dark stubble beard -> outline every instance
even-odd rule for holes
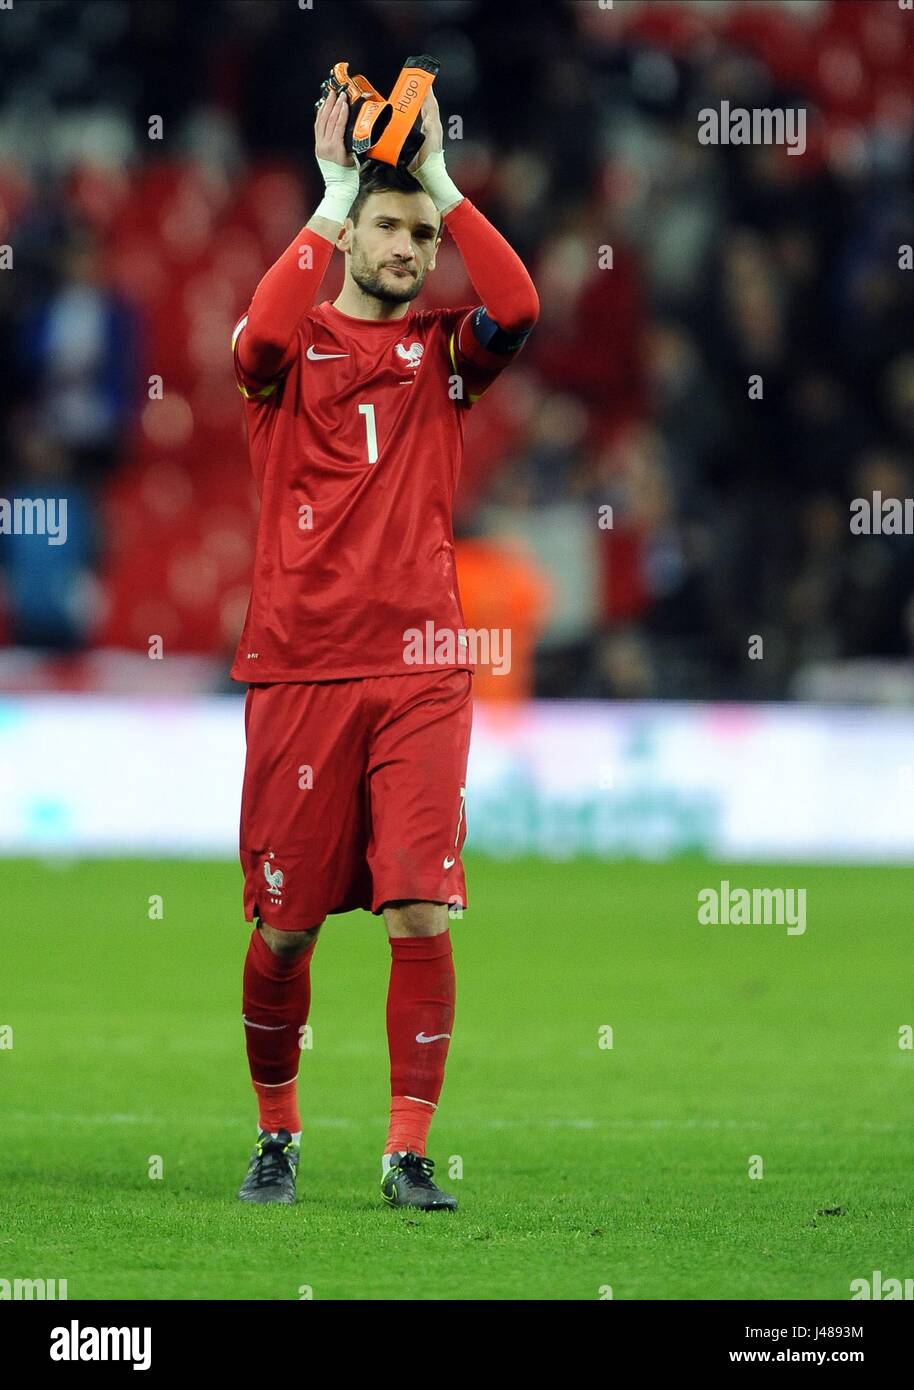
[[[363,256],[358,259],[353,255],[350,266],[351,275],[355,283],[363,292],[385,303],[396,304],[408,302],[416,297],[421,291],[424,273],[417,274],[415,278],[405,283],[402,289],[393,289],[381,281],[381,270],[368,267]]]

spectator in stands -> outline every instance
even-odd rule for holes
[[[59,442],[41,429],[33,416],[18,421],[13,433],[13,458],[3,501],[8,504],[7,519],[15,518],[15,500],[26,501],[32,521],[21,521],[12,534],[4,534],[0,540],[0,578],[10,640],[18,646],[76,650],[85,644],[91,636],[97,593],[92,567],[95,551],[93,508],[85,487],[79,482],[73,462]]]
[[[34,399],[48,435],[72,461],[78,475],[92,481],[109,472],[119,456],[132,405],[139,395],[135,374],[135,325],[130,311],[104,283],[99,246],[88,229],[73,231],[59,256],[57,281],[30,313],[23,327],[22,357],[33,386]]]

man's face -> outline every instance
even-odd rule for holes
[[[402,303],[414,299],[420,292],[426,273],[434,268],[441,219],[430,197],[423,192],[383,191],[369,195],[360,211],[358,221],[351,229],[348,219],[342,249],[350,251],[349,270],[352,278],[363,292],[388,303]]]

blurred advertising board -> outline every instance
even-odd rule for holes
[[[503,859],[531,854],[559,860],[582,855],[655,859],[694,852],[721,859],[914,862],[914,711],[829,706],[563,702],[540,702],[514,708],[476,705],[468,785],[468,846]],[[229,696],[158,699],[40,695],[0,698],[0,854],[115,854],[235,857],[244,746],[242,700]]]

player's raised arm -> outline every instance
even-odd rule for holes
[[[251,377],[253,385],[272,381],[287,365],[294,347],[295,332],[305,312],[313,305],[334,249],[337,236],[359,189],[357,164],[345,150],[344,135],[348,114],[347,98],[332,91],[317,111],[315,122],[315,153],[325,186],[324,196],[310,220],[259,282],[247,313],[236,328],[232,342],[243,379]]]
[[[482,302],[483,312],[473,316],[472,333],[478,343],[490,353],[512,353],[520,347],[539,317],[539,300],[533,283],[522,261],[505,239],[475,206],[461,194],[446,170],[443,149],[443,132],[437,101],[433,92],[429,92],[422,105],[422,129],[425,139],[410,170],[435,203],[462,256],[469,277]],[[462,332],[459,348],[472,354],[472,341]]]
[[[347,98],[331,89],[317,111],[315,122],[315,154],[325,185],[325,195],[306,227],[335,245],[340,228],[348,214],[359,188],[359,173],[353,156],[346,151],[344,139],[349,111]]]

